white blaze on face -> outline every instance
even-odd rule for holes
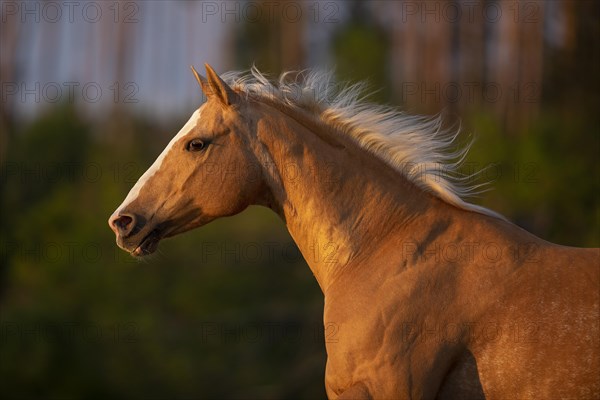
[[[147,182],[160,168],[164,159],[176,142],[195,128],[200,119],[201,109],[194,112],[189,120],[173,138],[151,166],[139,179],[130,191],[125,199],[117,209],[113,215],[118,215],[122,209],[133,202],[138,196],[140,192]]]

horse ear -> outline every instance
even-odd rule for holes
[[[206,94],[210,91],[209,85],[207,79],[204,77],[198,74],[193,65],[190,66],[190,67],[197,81],[200,86],[202,91]]]
[[[216,96],[223,104],[228,106],[234,104],[238,101],[239,96],[228,84],[223,81],[210,65],[205,64],[207,74],[207,78],[209,89],[208,91],[203,89],[207,97]]]

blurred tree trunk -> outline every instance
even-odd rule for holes
[[[131,117],[123,109],[123,103],[124,89],[129,79],[130,67],[133,60],[132,54],[134,53],[132,44],[135,44],[135,28],[136,24],[125,22],[126,20],[120,11],[116,26],[116,48],[112,49],[112,53],[114,56],[114,82],[110,82],[110,86],[116,83],[117,98],[111,98],[110,114],[112,115],[110,129],[113,133],[113,138],[119,141],[124,148],[129,148],[134,140],[134,129]],[[113,29],[114,21],[106,18],[105,29]]]
[[[420,73],[419,63],[420,35],[419,31],[420,25],[415,18],[406,18],[402,7],[403,3],[399,2],[395,2],[395,13],[397,20],[402,22],[393,24],[392,35],[392,63],[393,67],[392,76],[392,81],[395,98],[406,106],[412,106],[419,101],[420,97],[416,92],[416,88],[423,78]]]
[[[515,89],[516,91],[513,96],[514,106],[520,111],[516,123],[521,127],[527,127],[538,116],[540,107],[542,86],[543,68],[544,42],[543,38],[544,32],[544,1],[527,2],[527,7],[536,12],[530,17],[524,12],[521,16],[524,20],[521,21],[520,39],[520,55],[519,53],[520,67],[518,83]]]
[[[14,122],[15,105],[18,94],[10,95],[7,94],[8,87],[14,85],[18,85],[17,68],[18,67],[16,57],[19,40],[21,37],[20,32],[22,25],[16,16],[8,17],[0,25],[0,83],[3,87],[2,91],[5,97],[0,101],[0,164],[6,161],[6,154],[10,139],[15,127]]]
[[[488,65],[490,69],[490,81],[486,82],[484,93],[484,100],[493,103],[496,113],[505,124],[505,128],[508,134],[514,133],[516,110],[511,93],[518,84],[519,68],[520,61],[519,57],[520,37],[519,32],[520,28],[519,24],[508,12],[504,6],[504,15],[491,25],[496,31],[497,42],[489,44],[496,47],[494,54]],[[515,3],[514,6],[518,7],[519,3]]]
[[[283,13],[280,27],[281,31],[279,37],[279,54],[281,54],[281,71],[298,70],[304,67],[305,63],[304,45],[304,30],[307,17],[305,16],[307,11],[305,7],[301,3],[285,0],[290,5],[287,9],[291,10],[287,16]],[[295,13],[296,11],[300,12],[300,18],[297,22]],[[293,3],[295,7],[290,7]]]
[[[396,2],[394,10],[396,23],[392,24],[391,35],[391,61],[392,67],[391,78],[393,90],[393,98],[418,112],[435,113],[444,108],[454,108],[456,99],[452,91],[452,84],[456,83],[456,69],[453,57],[453,44],[455,32],[451,23],[440,15],[440,3],[431,2],[427,3],[412,4],[407,8],[406,3]]]
[[[483,85],[486,79],[485,73],[486,65],[486,43],[487,39],[486,35],[485,22],[480,12],[474,12],[472,15],[464,16],[464,21],[458,25],[458,45],[456,50],[456,54],[458,58],[458,76],[459,86],[462,92],[460,104],[461,110],[465,111],[475,106],[480,107],[481,96]],[[473,7],[478,10],[483,8],[483,0],[478,0]]]
[[[418,66],[420,70],[424,72],[424,78],[420,83],[422,86],[421,94],[423,101],[423,108],[429,113],[435,113],[450,105],[448,101],[452,96],[450,83],[452,78],[453,62],[451,52],[452,48],[453,32],[450,25],[443,17],[435,18],[433,16],[428,19],[427,25],[422,24],[420,32],[424,35],[421,51],[423,53],[422,64]]]

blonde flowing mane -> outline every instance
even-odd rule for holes
[[[284,72],[276,82],[272,82],[254,66],[249,72],[234,71],[223,74],[222,78],[232,87],[249,95],[267,99],[311,111],[324,123],[349,136],[361,147],[387,163],[421,188],[432,193],[448,203],[460,208],[503,219],[500,215],[486,208],[466,202],[463,198],[478,193],[484,184],[472,184],[474,175],[463,175],[458,170],[470,147],[470,143],[462,148],[455,146],[459,130],[454,131],[443,129],[441,116],[435,118],[408,115],[391,107],[371,104],[365,101],[365,83],[341,85],[334,83],[333,73],[318,71]]]

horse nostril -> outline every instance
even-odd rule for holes
[[[122,215],[118,215],[112,218],[111,219],[109,224],[113,231],[122,237],[126,237],[130,234],[135,226],[135,216],[128,214],[124,214]]]

